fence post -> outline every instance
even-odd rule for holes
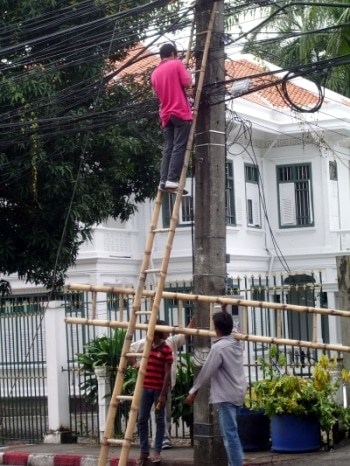
[[[350,256],[337,256],[336,259],[337,271],[338,287],[339,291],[338,293],[338,297],[340,308],[350,313]],[[350,318],[341,318],[341,327],[342,345],[350,345]],[[343,360],[344,366],[348,371],[350,367],[350,353],[343,353]],[[350,388],[348,383],[344,388],[343,394],[348,400],[350,393]]]
[[[69,415],[69,397],[67,372],[63,372],[62,368],[67,365],[66,332],[64,301],[50,301],[45,316],[46,354],[47,388],[48,410],[48,423],[49,431],[44,439],[44,443],[62,443],[62,433],[69,431],[70,420]]]
[[[95,367],[94,369],[98,384],[98,400],[99,418],[100,440],[101,442],[104,436],[106,420],[108,412],[109,404],[109,399],[107,399],[107,394],[110,394],[111,389],[110,382],[110,372],[109,368],[104,366],[100,367]]]

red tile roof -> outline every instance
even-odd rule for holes
[[[282,77],[275,75],[261,76],[257,76],[269,70],[245,59],[238,60],[226,60],[226,71],[229,78],[239,79],[245,77],[250,78],[250,88],[262,88],[250,94],[244,95],[241,98],[257,103],[264,106],[279,108],[288,107],[280,92],[280,85],[263,88]],[[315,94],[294,84],[289,81],[286,85],[288,94],[291,100],[300,107],[313,107],[318,103],[319,97]]]
[[[288,105],[279,91],[279,86],[264,87],[282,77],[277,75],[258,76],[269,70],[255,63],[244,58],[236,60],[226,60],[226,66],[227,79],[232,80],[246,77],[250,79],[250,88],[262,88],[250,94],[243,95],[238,98],[267,107],[282,108],[288,108]],[[127,67],[117,74],[117,79],[130,79],[130,77],[137,81],[141,81],[146,73],[147,77],[159,62],[159,54],[139,45],[129,51],[126,58],[122,63],[116,61],[115,68],[121,65],[127,64]],[[300,107],[312,107],[317,104],[319,97],[317,94],[307,90],[288,81],[286,85],[289,97],[294,103]],[[228,92],[232,86],[232,81],[228,86]]]
[[[117,75],[117,79],[123,79],[133,77],[133,79],[137,81],[142,80],[145,75],[148,76],[152,71],[159,63],[159,54],[156,54],[152,51],[142,46],[139,45],[129,50],[126,58],[121,62],[115,62],[113,69],[117,70],[121,66],[128,65],[120,71]]]

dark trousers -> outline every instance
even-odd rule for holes
[[[165,142],[164,145],[160,176],[161,174],[161,183],[165,183],[167,180],[175,182],[179,181],[183,164],[185,152],[189,135],[191,125],[192,121],[182,120],[172,115],[168,123],[163,129],[163,133]]]
[[[149,446],[148,423],[152,406],[156,404],[160,395],[161,391],[154,390],[143,388],[140,407],[139,414],[139,432],[141,453],[149,453]],[[165,412],[164,407],[160,410],[155,410],[156,431],[155,440],[155,451],[160,452],[162,449],[162,445],[165,429]]]

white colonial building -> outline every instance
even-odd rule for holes
[[[252,274],[258,280],[261,289],[282,272],[288,285],[288,272],[296,274],[299,280],[313,281],[312,277],[322,273],[322,288],[311,304],[337,308],[337,283],[336,256],[347,254],[350,250],[350,100],[326,89],[322,107],[317,112],[301,113],[292,108],[282,96],[280,88],[270,87],[239,97],[239,86],[233,85],[231,92],[234,99],[227,104],[227,254],[229,258],[227,272],[232,287],[240,288],[235,277],[247,277],[248,287]],[[112,220],[95,227],[92,241],[82,245],[75,267],[69,270],[67,283],[95,284],[121,286],[136,286],[153,207],[151,200],[139,206],[138,213],[125,223]],[[192,280],[192,236],[195,225],[192,221],[193,193],[195,180],[188,178],[187,183],[188,195],[183,197],[180,223],[177,230],[168,271],[168,282]],[[315,84],[299,77],[286,85],[287,97],[300,108],[309,110],[318,105],[320,97]],[[227,72],[247,88],[254,90],[258,80],[253,77],[263,71],[250,57],[240,57],[227,63]],[[152,265],[158,266],[163,255],[165,239],[158,236],[155,240]],[[14,293],[35,292],[30,286],[19,283],[15,276],[10,278]],[[331,325],[326,331],[326,340],[340,341],[339,329]],[[166,225],[169,200],[165,196],[160,227]],[[272,80],[271,76],[259,79],[259,85],[265,80]],[[278,289],[274,300],[280,300]],[[303,337],[302,329],[298,336]],[[259,300],[265,296],[260,293]],[[265,65],[272,70],[272,65]]]

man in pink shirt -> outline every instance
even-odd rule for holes
[[[177,49],[171,44],[164,44],[160,49],[160,55],[161,61],[151,75],[151,82],[154,90],[160,102],[160,117],[165,141],[161,166],[160,181],[159,189],[164,190],[176,190],[178,187],[188,138],[191,124],[193,118],[191,108],[188,99],[192,94],[192,78],[182,62],[177,59]]]

